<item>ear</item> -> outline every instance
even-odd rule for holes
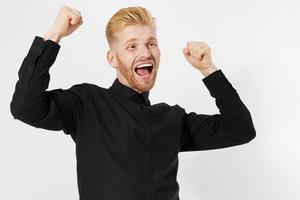
[[[112,67],[117,68],[117,60],[115,55],[113,51],[112,50],[108,50],[107,53],[107,60],[110,64]]]

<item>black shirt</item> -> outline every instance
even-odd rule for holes
[[[178,152],[195,151],[223,148],[243,144],[252,140],[256,134],[249,111],[243,103],[235,90],[220,69],[202,79],[211,96],[215,98],[220,114],[209,115],[192,112],[186,113],[185,109],[177,105],[169,105],[165,103],[151,104],[148,98],[149,92],[139,93],[123,84],[116,78],[112,85],[108,89],[89,83],[83,83],[74,85],[68,89],[61,89],[47,90],[50,78],[49,69],[55,61],[60,45],[50,40],[44,41],[42,37],[36,36],[18,72],[18,79],[10,106],[13,117],[32,126],[49,130],[62,130],[65,134],[70,135],[76,144],[77,177],[80,200],[179,200],[179,186],[177,181],[178,157]]]

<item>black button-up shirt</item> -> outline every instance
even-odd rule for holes
[[[192,112],[186,113],[184,108],[177,105],[169,105],[165,103],[151,104],[148,98],[149,92],[139,93],[123,84],[116,78],[112,85],[108,89],[89,83],[83,83],[74,85],[68,89],[61,89],[47,90],[50,79],[49,70],[55,60],[60,48],[59,44],[49,40],[44,41],[42,37],[36,36],[18,72],[18,79],[10,106],[13,117],[32,126],[49,130],[62,130],[65,134],[70,135],[76,144],[77,173],[79,194],[81,200],[179,200],[179,186],[176,179],[178,166],[178,153],[183,152],[223,148],[247,143],[254,138],[256,134],[249,111],[243,103],[234,89],[221,70],[217,71],[202,79],[211,96],[215,98],[220,114],[209,115]]]

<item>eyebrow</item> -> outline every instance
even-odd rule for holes
[[[125,45],[131,42],[133,42],[137,40],[137,38],[132,38],[130,39],[125,42]]]
[[[139,39],[135,38],[130,38],[132,39],[128,39],[125,43],[125,45],[131,42],[137,41]],[[152,41],[152,40],[156,41],[158,40],[154,37],[150,37],[149,39],[148,37],[148,41]]]

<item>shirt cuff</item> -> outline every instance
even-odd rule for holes
[[[56,58],[60,48],[60,45],[57,43],[51,40],[46,40],[46,41],[41,37],[36,35],[32,43],[27,56],[30,60],[34,61],[43,54],[43,59],[46,59],[52,63],[54,62]]]
[[[220,89],[224,89],[228,88],[228,87],[232,89],[233,88],[231,84],[228,80],[224,74],[221,69],[218,70],[212,73],[206,77],[202,79],[203,82],[207,88],[211,91],[220,90]]]

